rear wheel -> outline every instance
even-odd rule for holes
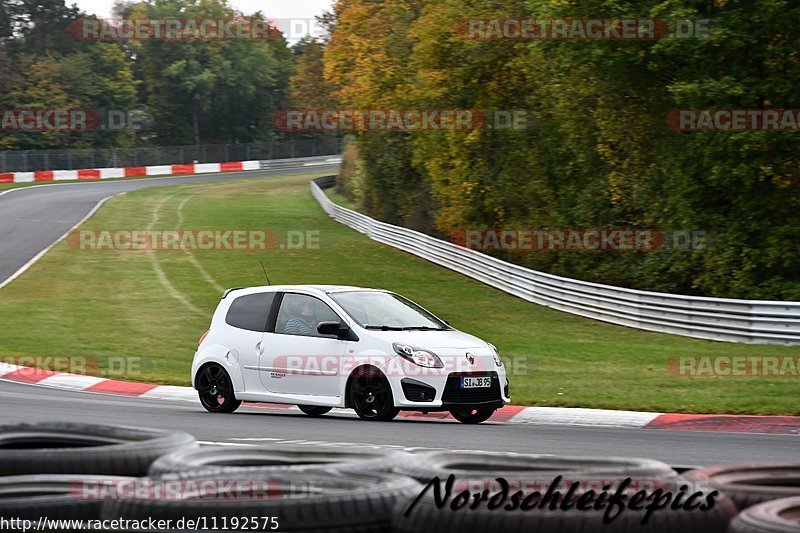
[[[494,408],[478,407],[461,407],[459,408],[455,408],[450,410],[451,415],[460,422],[467,424],[476,424],[481,423],[489,419],[494,413],[496,409]]]
[[[390,421],[396,417],[399,411],[394,405],[392,391],[389,383],[380,373],[373,371],[365,371],[354,378],[350,390],[350,405],[355,411],[359,417],[365,420]]]
[[[298,405],[299,409],[304,413],[310,416],[315,417],[321,416],[331,411],[332,407],[316,406],[302,405]]]
[[[226,371],[220,366],[216,364],[207,365],[198,375],[197,380],[197,387],[199,396],[201,403],[206,410],[213,413],[231,413],[238,409],[242,402],[236,399],[234,394],[232,381]]]

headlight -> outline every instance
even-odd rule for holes
[[[497,367],[502,367],[503,363],[500,357],[497,349],[493,344],[489,344],[493,352],[493,356],[495,363]]]
[[[415,347],[411,345],[400,343],[394,343],[393,347],[396,353],[409,361],[418,365],[419,366],[429,368],[442,368],[445,366],[437,355],[430,351]]]

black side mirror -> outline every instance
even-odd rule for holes
[[[334,336],[340,340],[359,340],[355,336],[350,328],[344,324],[339,322],[329,321],[319,323],[317,327],[317,331],[320,335],[327,336]]]

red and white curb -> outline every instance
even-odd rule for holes
[[[0,173],[0,183],[48,182],[53,181],[88,180],[99,180],[113,178],[122,178],[167,175],[180,175],[260,170],[260,161],[240,161],[236,162],[167,165],[90,169]]]
[[[800,417],[790,416],[716,415],[677,414],[595,409],[544,407],[529,407],[509,405],[497,410],[491,421],[512,424],[584,426],[602,428],[652,429],[732,432],[770,434],[800,435]],[[190,387],[168,386],[131,382],[91,376],[63,373],[0,362],[0,380],[65,390],[161,400],[172,400],[197,402],[197,392]],[[426,415],[414,412],[401,412],[400,417],[408,419],[443,420],[453,420],[447,413],[430,413]],[[300,411],[296,406],[275,404],[250,404],[251,406],[284,411]],[[347,409],[333,409],[334,414],[353,415],[352,411]]]
[[[267,170],[292,165],[310,167],[342,162],[339,156],[332,156],[324,160],[317,158],[282,159],[265,161],[265,168],[262,168],[262,162],[258,160],[230,162],[182,164],[147,166],[70,170],[55,170],[45,171],[0,173],[0,183],[54,182],[61,181],[86,181],[116,178],[123,178],[174,175],[185,175],[263,170]]]

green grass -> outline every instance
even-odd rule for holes
[[[511,370],[512,399],[517,404],[714,413],[800,414],[798,378],[689,378],[672,375],[666,370],[669,357],[743,354],[800,355],[800,347],[758,346],[703,341],[624,328],[584,319],[534,305],[389,247],[378,244],[327,217],[307,192],[311,174],[228,181],[221,183],[164,186],[135,192],[110,200],[101,211],[83,226],[88,229],[174,229],[179,219],[178,208],[184,202],[182,228],[269,229],[283,236],[288,231],[319,231],[320,249],[273,249],[266,252],[194,252],[193,257],[211,279],[205,278],[187,253],[180,251],[140,252],[78,250],[62,242],[31,269],[0,292],[0,359],[12,356],[90,356],[102,361],[111,356],[125,357],[139,364],[124,379],[182,385],[188,385],[190,364],[198,338],[205,331],[220,296],[219,288],[264,284],[259,259],[265,259],[273,284],[320,283],[364,285],[394,290],[417,301],[457,327],[497,345]],[[160,282],[155,268],[161,269],[169,285]]]

